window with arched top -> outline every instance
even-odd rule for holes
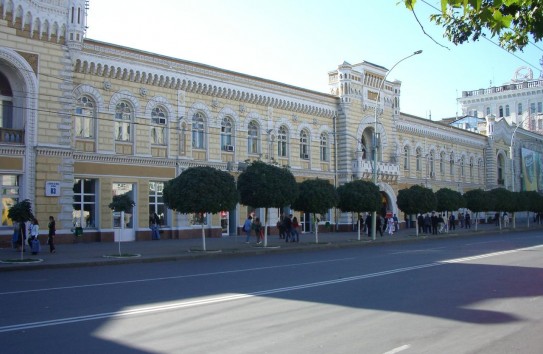
[[[227,116],[226,116],[222,119],[221,124],[221,150],[226,151],[234,151],[233,136],[233,121],[231,117]]]
[[[404,146],[404,154],[403,159],[404,157],[404,164],[403,162],[404,168],[405,171],[409,170],[410,161],[409,157],[410,153],[410,149],[408,145]]]
[[[321,133],[320,138],[320,160],[323,161],[329,161],[329,147],[328,134],[326,133]]]
[[[463,177],[465,176],[465,160],[464,156],[462,156],[460,162],[460,176]]]
[[[157,105],[151,112],[151,140],[152,144],[161,145],[165,145],[167,141],[165,141],[167,121],[168,121],[166,111],[163,107]]]
[[[511,106],[507,105],[505,107],[505,115],[506,117],[510,116],[510,107]]]
[[[504,111],[503,106],[500,105],[498,111],[498,115],[499,117],[503,117],[504,115]]]
[[[309,151],[309,134],[305,129],[300,132],[300,137],[299,142],[300,140],[300,158],[302,159],[306,159],[306,160],[310,158]]]
[[[205,117],[202,112],[198,112],[193,115],[192,120],[192,147],[195,149],[205,149]]]
[[[116,105],[115,114],[115,140],[123,142],[130,142],[132,138],[131,135],[133,121],[133,117],[134,111],[131,104],[127,101],[121,101]]]
[[[94,123],[96,120],[96,105],[94,101],[90,96],[83,95],[78,98],[76,102],[75,113],[74,117],[75,119],[74,130],[75,128],[75,136],[79,138],[94,138]]]
[[[278,131],[277,139],[278,141],[278,157],[287,157],[288,155],[288,131],[286,127],[285,126],[281,126]]]
[[[416,171],[421,171],[422,169],[422,150],[419,146],[416,150]]]
[[[429,155],[429,162],[428,160],[429,166],[429,172],[431,177],[435,176],[435,152],[432,150]]]
[[[451,177],[451,180],[454,176],[454,165],[455,167],[454,154],[452,153],[450,154],[449,163],[449,173]]]
[[[445,152],[441,152],[440,154],[439,165],[439,171],[441,175],[444,175],[445,173],[445,165],[446,157]]]
[[[469,164],[469,175],[470,179],[473,179],[474,175],[473,171],[474,167],[474,158],[472,157],[470,157]]]
[[[248,126],[248,153],[251,154],[258,154],[259,152],[259,139],[260,137],[259,132],[259,128],[258,124],[254,121],[251,121]]]

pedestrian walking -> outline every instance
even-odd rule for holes
[[[29,232],[30,234],[29,240],[28,242],[31,249],[32,255],[36,255],[41,251],[41,247],[38,236],[39,236],[39,226],[38,219],[34,218],[31,223]]]
[[[376,230],[380,233],[380,237],[383,237],[383,233],[382,226],[383,225],[382,218],[380,215],[377,215],[376,220]]]
[[[292,214],[288,215],[290,216],[284,218],[283,221],[284,226],[285,230],[285,242],[289,242],[289,239],[291,242],[295,242],[291,239],[293,239],[292,230]]]
[[[262,225],[260,220],[259,217],[256,217],[255,220],[252,225],[252,229],[254,230],[256,238],[256,242],[257,244],[261,244],[262,242]]]
[[[54,241],[55,236],[56,232],[56,225],[55,220],[53,216],[49,216],[48,231],[48,235],[47,244],[49,245],[50,253],[56,253],[56,249]]]
[[[395,231],[399,231],[399,222],[398,218],[396,214],[393,214],[394,230]]]
[[[509,226],[509,217],[507,213],[508,212],[504,212],[503,217],[503,221],[505,229],[506,228]]]
[[[423,233],[424,227],[424,218],[422,214],[419,214],[417,218],[418,230],[419,233]]]
[[[471,227],[471,217],[469,213],[466,213],[465,218],[465,227],[468,229],[472,228]]]
[[[160,240],[160,219],[156,212],[151,216],[150,224],[152,225],[150,225],[152,233],[152,239],[155,240]]]
[[[465,218],[464,213],[460,213],[458,218],[459,218],[460,227],[463,228],[465,227]]]
[[[299,223],[297,217],[294,217],[292,221],[292,232],[293,242],[295,242],[299,243],[299,231],[298,233]]]
[[[449,218],[449,230],[455,230],[455,218],[454,214],[451,213],[450,217]]]
[[[17,249],[18,240],[19,240],[20,227],[19,222],[15,221],[14,220],[12,227],[13,225],[12,243],[12,248]]]
[[[392,217],[389,217],[387,220],[387,231],[389,236],[392,236],[394,232],[395,227],[394,225],[394,221]]]
[[[283,214],[281,213],[279,220],[277,222],[276,226],[279,232],[279,238],[281,239],[285,239],[286,235],[285,233],[284,218],[285,218]]]
[[[245,243],[248,244],[249,244],[251,232],[252,224],[252,216],[249,215],[245,222],[243,226],[243,230],[246,234],[246,238]]]
[[[373,236],[371,235],[372,223],[372,218],[369,212],[366,216],[366,218],[365,223],[367,232],[367,236],[369,237]]]

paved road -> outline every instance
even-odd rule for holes
[[[129,263],[151,262],[204,257],[220,257],[272,253],[296,252],[327,248],[371,246],[375,244],[394,242],[416,242],[428,238],[464,237],[498,231],[505,232],[521,232],[534,229],[543,230],[543,226],[531,223],[529,229],[525,223],[518,223],[515,229],[501,229],[491,224],[482,224],[470,229],[457,228],[449,233],[435,236],[421,234],[417,236],[414,229],[404,229],[391,236],[378,237],[375,241],[362,235],[359,242],[357,232],[319,233],[317,242],[314,234],[301,234],[300,243],[286,243],[275,235],[269,235],[267,249],[255,244],[254,236],[249,244],[244,244],[245,236],[232,236],[220,238],[206,238],[206,252],[202,252],[203,244],[201,239],[148,241],[113,243],[78,243],[57,245],[57,253],[49,254],[47,246],[43,245],[41,253],[36,256],[24,253],[24,259],[36,259],[40,262],[23,264],[8,262],[2,262],[20,259],[21,255],[14,250],[7,248],[0,248],[0,271],[17,270],[29,270],[60,267],[87,266]],[[133,255],[138,257],[107,257],[119,255],[119,253]],[[43,244],[45,240],[46,236],[41,236]]]
[[[32,272],[3,272],[0,294],[0,339],[4,353],[38,352],[44,353],[343,353],[541,353],[543,340],[539,334],[543,328],[543,256],[543,234],[538,230],[498,234],[490,231],[476,235],[405,242],[375,243],[373,247],[349,247],[327,248],[314,252],[293,252],[247,255],[243,257],[206,257],[168,262],[119,265],[115,267],[77,267],[65,269],[37,269]]]

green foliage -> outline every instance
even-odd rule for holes
[[[481,189],[474,189],[464,193],[464,198],[466,202],[466,206],[470,211],[476,212],[489,211],[491,208],[489,201],[487,198],[487,192]]]
[[[179,176],[167,182],[164,187],[163,195],[165,204],[171,209],[183,214],[196,213],[216,213],[234,209],[238,201],[238,195],[235,182],[234,177],[227,172],[210,167],[191,167],[182,172]]]
[[[496,211],[511,211],[511,209],[514,205],[513,192],[510,191],[504,188],[497,188],[490,190],[487,194],[491,199],[493,203],[492,209]]]
[[[241,203],[256,208],[281,208],[292,204],[297,198],[299,193],[296,181],[292,173],[287,168],[283,168],[267,164],[261,161],[253,161],[239,176],[237,182],[237,188],[239,192]]]
[[[466,203],[461,193],[448,188],[443,188],[438,190],[435,194],[437,201],[437,205],[436,209],[441,212],[444,211],[452,211],[457,210],[463,207],[465,207]]]
[[[518,211],[526,210],[538,213],[539,212],[543,212],[543,196],[535,191],[524,191],[519,193],[524,196],[520,199],[520,203],[526,203]]]
[[[381,196],[378,187],[371,182],[360,180],[355,180],[338,187],[337,191],[339,198],[338,204],[337,205],[342,212],[355,212],[357,213],[378,211],[381,205]]]
[[[323,214],[336,205],[338,200],[338,196],[335,187],[326,180],[318,179],[307,180],[298,184],[299,190],[298,198],[294,202],[291,207],[295,210],[318,214]]]
[[[400,190],[398,194],[397,203],[399,209],[406,213],[411,215],[415,214],[429,212],[437,209],[437,198],[431,189],[418,185],[414,185],[409,188]]]
[[[128,193],[124,193],[124,194],[113,196],[112,201],[108,206],[111,209],[116,212],[130,212],[135,204],[135,202],[129,197]]]
[[[471,41],[476,41],[488,31],[491,37],[498,37],[500,46],[511,52],[522,49],[532,40],[538,43],[543,37],[543,7],[539,1],[531,0],[441,0],[441,10],[429,17],[431,21],[444,28],[444,36],[456,45]],[[403,0],[406,7],[414,12],[416,0]]]
[[[17,222],[22,223],[33,220],[34,218],[31,205],[30,200],[26,199],[22,201],[15,204],[9,208],[8,213],[8,218],[12,220]]]

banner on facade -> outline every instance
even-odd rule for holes
[[[522,191],[543,191],[543,154],[529,150],[531,149],[522,148],[521,152],[522,156],[521,162],[522,168]]]

